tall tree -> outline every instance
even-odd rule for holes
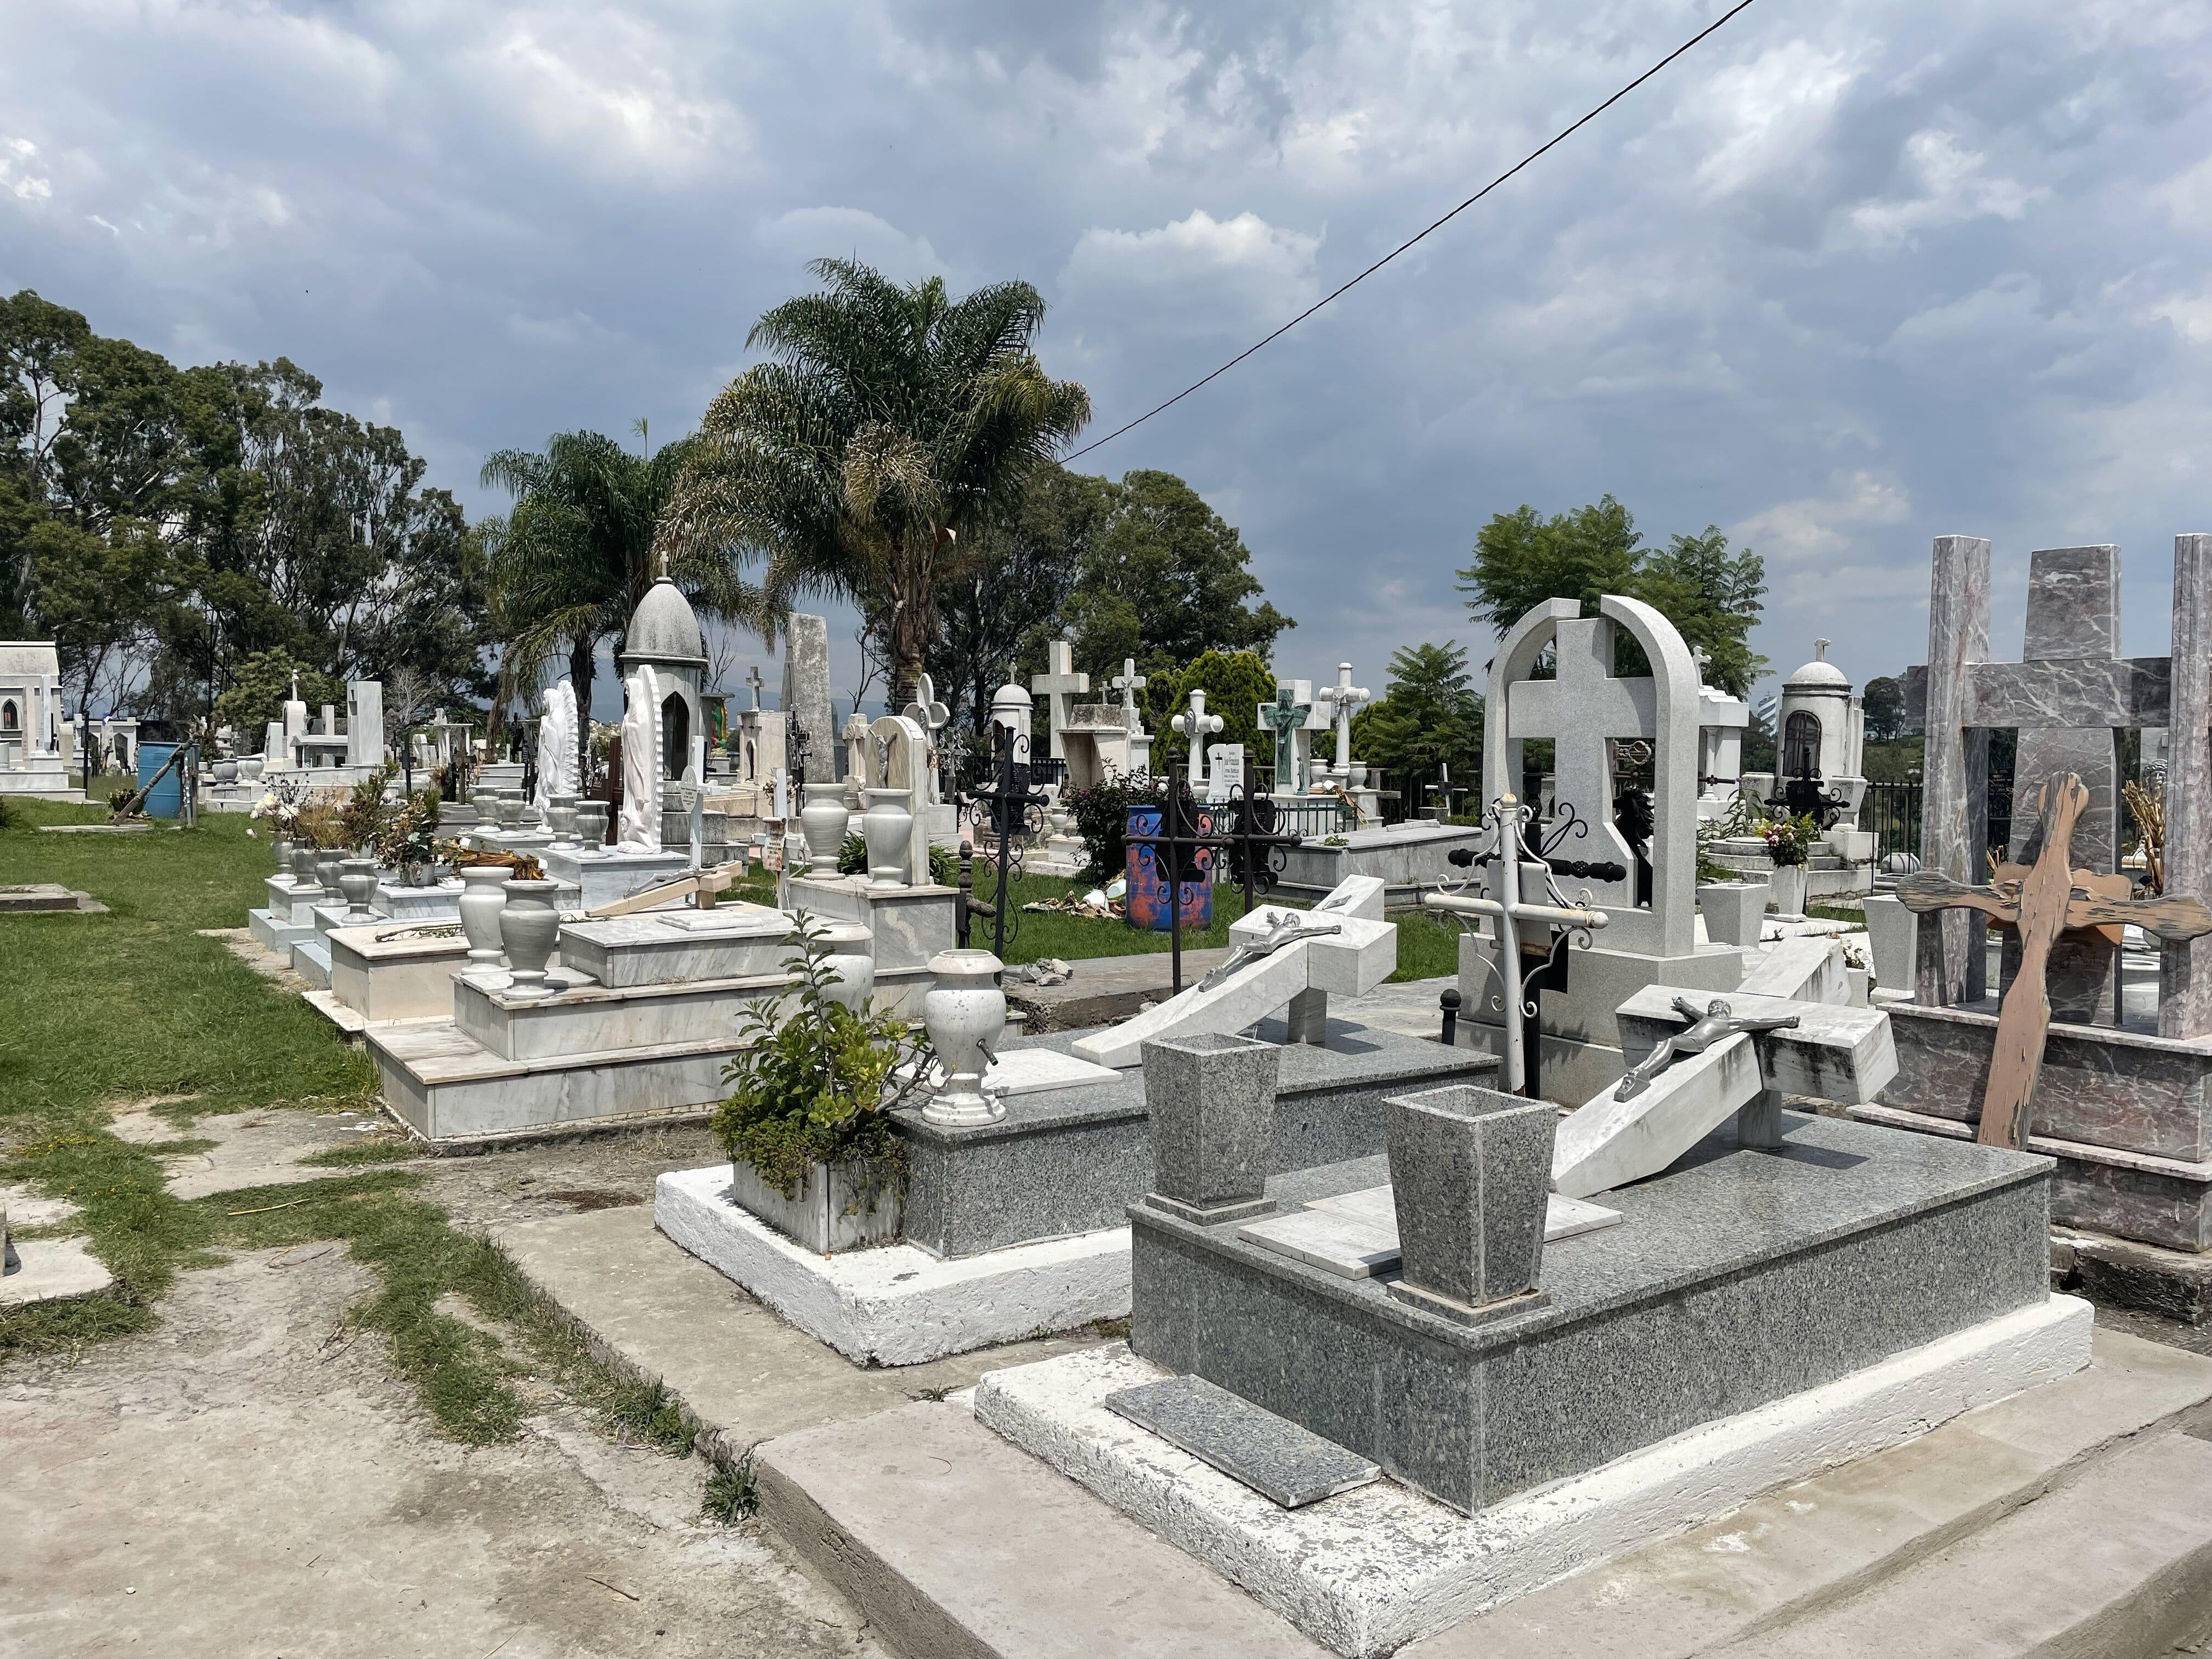
[[[1879,742],[1893,742],[1903,734],[1905,724],[1905,706],[1901,683],[1897,678],[1884,676],[1868,680],[1862,693],[1866,735]]]
[[[1146,670],[1191,663],[1207,652],[1249,652],[1266,661],[1279,634],[1296,623],[1260,597],[1262,585],[1249,568],[1251,556],[1238,534],[1179,476],[1142,469],[1127,473],[1117,484],[1101,480],[1095,528],[1085,553],[1080,580],[1065,610],[1080,663],[1094,673],[1112,672],[1131,657]]]
[[[552,435],[541,453],[512,448],[496,453],[483,465],[483,483],[507,489],[516,499],[511,514],[482,526],[489,550],[489,585],[502,651],[501,703],[527,696],[549,659],[565,653],[583,718],[579,723],[580,756],[587,745],[596,653],[604,641],[621,641],[631,616],[660,574],[653,546],[657,528],[697,439],[681,439],[649,453],[636,453],[600,433],[581,431]],[[769,621],[761,593],[738,579],[733,564],[710,547],[690,549],[669,571],[698,611],[764,628]]]
[[[1438,781],[1448,765],[1455,781],[1480,791],[1484,698],[1473,689],[1467,648],[1455,642],[1422,644],[1397,650],[1389,663],[1390,680],[1384,696],[1355,714],[1352,728],[1354,757],[1393,773],[1410,809],[1422,805],[1422,786]]]
[[[725,550],[766,560],[766,592],[779,607],[799,593],[836,594],[857,605],[889,669],[894,706],[908,697],[938,635],[942,596],[968,574],[963,540],[1088,422],[1089,398],[1079,384],[1050,380],[1031,349],[1046,307],[1028,283],[998,283],[953,301],[940,277],[908,287],[854,259],[822,259],[809,267],[823,289],[777,305],[755,325],[747,343],[770,354],[730,384],[707,411],[700,448],[683,473],[665,527],[665,544],[680,555]]]
[[[1042,663],[1045,638],[1052,633],[1077,581],[1102,508],[1103,481],[1048,465],[1035,469],[1014,502],[988,515],[971,536],[961,578],[949,586],[939,604],[944,627],[927,659],[930,673],[956,724],[964,724],[980,737],[988,720],[991,699],[1000,685],[1031,660]]]
[[[1675,534],[1663,549],[1647,548],[1630,512],[1608,494],[1596,502],[1545,519],[1528,505],[1494,515],[1478,533],[1473,562],[1456,574],[1472,615],[1502,634],[1528,611],[1551,598],[1572,599],[1591,615],[1601,595],[1613,593],[1640,599],[1668,616],[1690,644],[1707,653],[1709,681],[1741,696],[1768,665],[1748,647],[1747,634],[1761,613],[1765,583],[1763,561],[1751,549],[1732,550],[1724,532],[1710,525],[1701,535]],[[1622,669],[1642,672],[1642,654],[1624,640]]]

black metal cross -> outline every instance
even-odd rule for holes
[[[1182,988],[1180,894],[1183,884],[1205,879],[1209,872],[1198,861],[1198,854],[1209,850],[1229,853],[1248,915],[1256,899],[1277,884],[1276,864],[1285,850],[1299,843],[1298,835],[1278,831],[1276,803],[1256,788],[1255,764],[1248,756],[1243,781],[1227,800],[1198,806],[1189,802],[1182,787],[1171,781],[1165,794],[1160,829],[1157,834],[1126,836],[1126,844],[1136,846],[1155,872],[1170,871],[1171,993],[1179,994]]]

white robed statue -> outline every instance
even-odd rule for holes
[[[619,852],[654,853],[661,850],[660,754],[662,744],[661,701],[658,678],[651,665],[642,665],[625,683],[625,710],[622,732],[623,797],[617,847]]]
[[[550,805],[551,797],[557,794],[576,795],[579,792],[578,730],[577,699],[572,684],[566,678],[548,690],[544,696],[538,735],[536,803],[542,811]]]

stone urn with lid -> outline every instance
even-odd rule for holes
[[[908,805],[914,792],[902,788],[872,788],[863,792],[869,805],[862,821],[862,831],[867,851],[871,888],[878,890],[907,887],[915,878],[907,868],[913,821]]]
[[[1005,1115],[1004,1101],[984,1091],[982,1079],[1006,1022],[1007,1003],[998,978],[1003,965],[991,951],[957,948],[932,957],[927,965],[936,981],[923,999],[923,1022],[944,1074],[942,1082],[921,1110],[925,1121],[949,1127],[997,1122]]]
[[[817,789],[810,786],[805,803],[799,816],[809,856],[809,873],[821,877],[834,877],[837,872],[838,859],[852,815],[843,802],[827,785]]]
[[[369,903],[375,892],[379,879],[377,862],[372,857],[358,856],[342,860],[338,886],[349,907],[345,920],[349,925],[374,920]]]
[[[464,889],[458,902],[460,922],[469,946],[467,972],[479,977],[500,968],[502,957],[500,917],[507,901],[505,888],[509,872],[501,865],[465,866],[460,872]]]
[[[499,933],[511,970],[510,994],[519,997],[541,997],[553,994],[559,988],[549,982],[547,966],[557,942],[559,915],[555,905],[561,884],[550,879],[532,880],[513,879],[504,884],[506,902],[499,915]]]

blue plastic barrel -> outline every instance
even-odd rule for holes
[[[175,818],[182,811],[181,764],[164,777],[146,800],[143,810],[150,817]],[[140,743],[137,754],[137,778],[141,789],[161,770],[181,745],[173,743],[149,741]]]

